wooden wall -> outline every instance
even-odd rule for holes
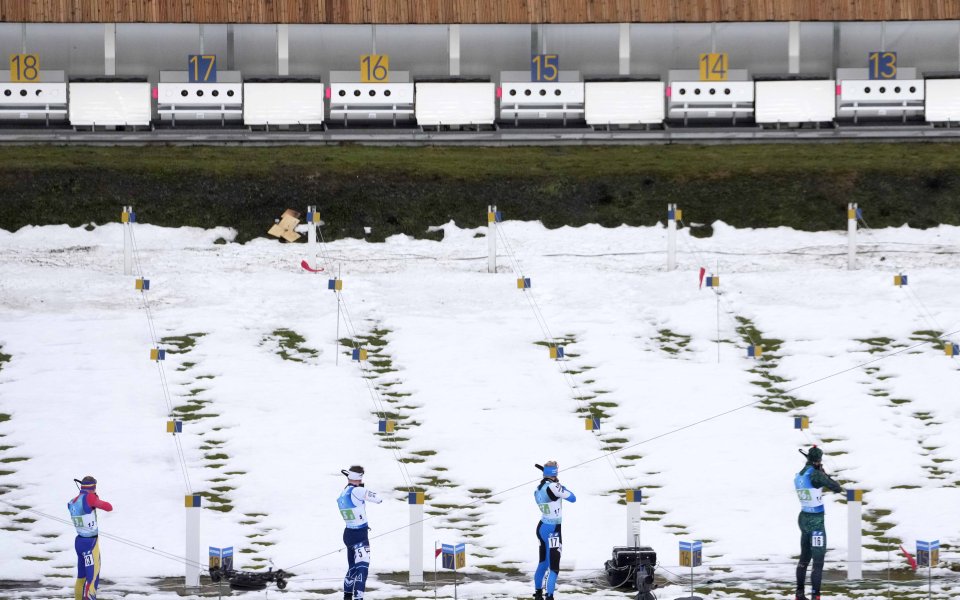
[[[207,23],[325,23],[348,24],[379,23],[388,24],[507,23],[673,22],[784,21],[933,20],[960,19],[960,0],[0,0],[0,22],[114,22]]]

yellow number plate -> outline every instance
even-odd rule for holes
[[[362,55],[360,60],[361,82],[366,83],[385,83],[389,82],[389,55],[373,54],[368,55]]]
[[[16,83],[31,82],[38,82],[40,65],[38,54],[12,54],[10,57],[10,73],[11,81]]]
[[[707,53],[699,55],[699,72],[701,81],[726,81],[728,78],[728,53]]]

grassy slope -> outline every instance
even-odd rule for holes
[[[945,144],[841,144],[787,145],[463,148],[303,147],[267,148],[171,147],[121,148],[59,147],[0,147],[0,228],[14,230],[26,224],[115,222],[122,204],[134,204],[141,221],[163,225],[234,226],[241,241],[261,235],[284,208],[317,204],[325,221],[336,225],[325,230],[330,237],[361,236],[363,225],[374,228],[373,240],[395,233],[423,236],[427,227],[454,220],[463,227],[483,224],[487,204],[495,202],[512,219],[541,219],[548,227],[594,222],[609,226],[651,224],[663,219],[667,202],[678,202],[689,221],[708,223],[718,219],[740,227],[787,225],[806,230],[842,229],[846,202],[860,202],[872,227],[905,224],[924,228],[941,222],[960,224],[960,146]]]

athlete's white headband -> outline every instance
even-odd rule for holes
[[[363,472],[350,471],[346,471],[345,473],[349,480],[362,480],[363,476]]]

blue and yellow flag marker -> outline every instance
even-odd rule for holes
[[[600,431],[600,417],[589,417],[585,419],[585,429],[589,431]]]
[[[551,346],[549,349],[549,354],[551,359],[560,359],[564,358],[564,346]]]
[[[357,361],[367,361],[367,349],[359,349],[355,348],[352,352],[352,360]]]
[[[720,280],[719,276],[710,275],[706,277],[706,286],[709,288],[718,288],[720,285]]]
[[[340,278],[328,279],[328,290],[337,291],[341,291],[343,287],[343,282]]]
[[[899,274],[894,276],[894,285],[898,287],[907,286],[908,284],[908,276],[904,274]]]
[[[198,494],[194,494],[190,495],[185,495],[185,507],[190,508],[196,508],[201,506],[201,496]]]
[[[702,542],[698,541],[690,542],[684,542],[679,542],[680,560],[680,566],[698,567],[702,565]]]
[[[396,422],[391,419],[380,419],[378,423],[378,432],[383,433],[394,433],[395,429]]]
[[[306,215],[306,223],[313,224],[320,224],[321,221],[319,212],[307,210]]]
[[[809,418],[805,416],[798,416],[794,418],[794,428],[800,430],[804,430],[809,428]]]
[[[408,492],[408,504],[415,505],[421,505],[425,503],[425,492],[421,491],[417,491],[413,492]]]
[[[455,545],[447,544],[442,544],[441,548],[442,556],[442,568],[449,569],[455,570],[465,568],[465,543],[460,543]]]
[[[152,348],[150,351],[150,360],[157,361],[161,361],[165,360],[165,349]]]
[[[668,220],[677,221],[682,221],[682,210],[678,209],[674,210],[668,210]]]
[[[859,218],[861,221],[863,217],[861,209],[859,208],[848,208],[848,220],[858,220]]]
[[[148,291],[150,288],[150,280],[142,278],[137,278],[135,282],[135,290]]]
[[[939,540],[925,541],[917,540],[916,544],[917,556],[917,566],[930,567],[938,565],[939,561],[939,552],[940,544]]]
[[[531,278],[517,278],[517,289],[527,289],[531,288]]]
[[[862,502],[863,494],[863,490],[847,489],[846,492],[846,498],[848,502]]]
[[[492,223],[496,222],[497,223],[502,222],[502,211],[489,211],[487,217],[488,215],[488,223]]]
[[[128,223],[136,223],[136,213],[132,211],[128,211],[124,210],[121,215],[121,222],[125,224]]]
[[[948,343],[944,347],[945,354],[948,356],[956,356],[960,355],[960,345],[953,343]]]
[[[750,344],[747,349],[747,356],[753,358],[758,358],[762,357],[763,351],[763,345],[756,345]]]
[[[631,490],[626,490],[625,497],[625,501],[628,503],[637,503],[642,502],[642,490],[638,489],[633,489]]]
[[[179,420],[172,420],[166,422],[166,431],[169,433],[182,433],[182,427],[183,423]]]

